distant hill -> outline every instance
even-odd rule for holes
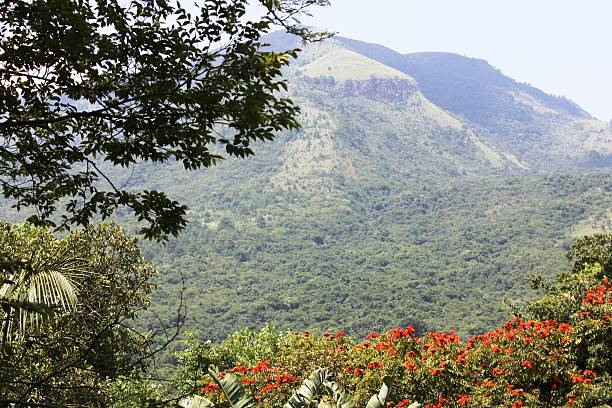
[[[507,150],[535,169],[545,169],[576,166],[591,167],[609,166],[612,162],[612,135],[604,122],[595,120],[584,110],[567,98],[550,95],[538,89],[505,76],[486,61],[454,54],[426,52],[403,55],[382,46],[337,36],[335,40],[352,50],[409,75],[416,80],[422,93],[430,100],[441,108],[462,118],[467,122],[486,130],[489,136],[483,138],[503,150]],[[602,156],[609,159],[601,161]]]

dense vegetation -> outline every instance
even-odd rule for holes
[[[544,296],[517,311],[515,317],[492,331],[474,336],[463,342],[454,332],[428,332],[419,337],[412,326],[370,333],[364,341],[350,339],[344,332],[326,333],[320,337],[309,333],[281,333],[269,328],[256,332],[245,330],[233,335],[219,345],[201,344],[194,338],[188,340],[189,348],[179,356],[183,373],[179,383],[186,387],[190,380],[200,388],[199,393],[221,407],[229,406],[218,383],[219,374],[212,378],[206,374],[206,368],[214,364],[225,374],[226,382],[236,377],[252,400],[246,406],[277,407],[286,402],[298,385],[318,369],[326,366],[326,379],[331,379],[342,388],[342,392],[327,393],[321,386],[317,398],[342,400],[340,406],[349,406],[349,397],[358,406],[365,406],[371,395],[378,392],[381,383],[391,384],[391,390],[386,400],[388,407],[405,407],[416,401],[427,407],[491,406],[510,407],[605,407],[612,403],[612,344],[608,341],[612,335],[612,286],[609,279],[612,268],[612,236],[601,234],[580,239],[567,254],[573,263],[572,272],[558,275],[553,281],[539,284],[544,290]]]
[[[192,223],[179,238],[162,248],[152,244],[144,244],[143,253],[161,269],[160,283],[152,309],[159,313],[172,305],[184,277],[192,303],[186,326],[200,329],[203,338],[219,340],[235,330],[236,325],[258,327],[268,322],[287,330],[345,330],[352,335],[365,335],[370,330],[412,323],[419,328],[455,329],[463,335],[479,333],[494,327],[508,315],[502,301],[507,298],[520,302],[530,296],[525,276],[531,273],[546,275],[569,268],[562,256],[577,235],[604,229],[608,208],[612,207],[612,177],[606,172],[570,173],[565,174],[498,178],[488,177],[455,178],[425,181],[391,179],[387,182],[354,182],[338,194],[321,197],[318,193],[295,189],[271,190],[265,182],[244,181],[250,187],[221,190],[197,180],[191,180],[189,191],[193,200],[207,203],[192,206]],[[244,173],[229,169],[242,163],[226,163],[211,178]],[[265,173],[268,155],[264,152],[257,163],[258,171]],[[244,180],[233,178],[241,186]]]
[[[164,185],[172,196],[190,205],[191,224],[182,236],[162,248],[150,243],[143,246],[143,254],[161,268],[160,289],[154,296],[153,309],[160,314],[173,303],[183,279],[193,303],[187,317],[186,326],[199,329],[203,339],[221,340],[240,326],[260,327],[268,321],[285,330],[344,330],[359,337],[371,330],[412,323],[419,330],[453,328],[463,336],[490,330],[507,317],[504,298],[520,303],[531,297],[525,277],[530,273],[546,275],[569,268],[561,256],[578,235],[605,230],[612,202],[612,177],[609,170],[580,170],[580,160],[549,160],[563,144],[560,140],[547,147],[536,137],[541,121],[560,124],[582,120],[582,114],[561,113],[554,118],[530,110],[531,119],[508,129],[516,136],[510,141],[432,106],[409,79],[350,80],[353,66],[362,66],[388,77],[388,67],[379,67],[358,54],[345,52],[337,41],[308,48],[289,73],[296,101],[303,108],[302,131],[279,135],[278,143],[262,146],[257,160],[229,161],[212,170],[184,178],[172,166],[139,169],[132,180],[153,189]],[[277,33],[270,39],[278,44],[291,45],[291,38]],[[558,99],[542,98],[541,102],[557,108]],[[511,152],[530,151],[526,162]],[[487,88],[489,92],[505,93],[507,89]],[[311,72],[325,72],[324,76],[308,77]]]
[[[23,225],[12,226],[2,222],[0,226],[0,272],[2,279],[0,302],[2,313],[2,337],[0,341],[0,406],[107,406],[112,399],[109,394],[113,378],[139,376],[148,364],[147,357],[154,353],[151,335],[134,331],[130,324],[135,314],[148,306],[156,270],[140,256],[137,240],[133,237],[126,237],[118,226],[105,225],[75,232],[62,239],[57,239],[46,229]],[[62,283],[76,294],[76,301],[72,304],[56,299]]]
[[[270,48],[260,48],[255,39],[272,24],[268,21],[243,33],[248,59],[256,67],[265,64],[264,87],[240,85],[254,76],[230,63],[229,95],[245,92],[237,105],[221,95],[229,110],[189,111],[201,123],[184,129],[185,115],[175,120],[158,111],[165,104],[182,111],[182,97],[206,98],[209,77],[190,71],[190,58],[181,60],[181,69],[206,82],[169,99],[140,95],[130,117],[113,101],[108,114],[84,111],[68,95],[40,96],[51,89],[30,89],[24,99],[14,98],[17,116],[2,116],[4,195],[43,212],[15,213],[7,204],[0,208],[3,218],[16,222],[25,216],[63,226],[113,216],[129,231],[143,231],[148,238],[174,234],[190,222],[180,236],[163,244],[128,239],[117,226],[90,227],[58,240],[47,230],[25,225],[0,224],[0,303],[2,310],[0,393],[6,403],[133,407],[172,404],[197,390],[223,407],[223,375],[242,381],[257,404],[270,408],[288,400],[296,385],[309,376],[346,387],[340,406],[350,406],[349,397],[359,405],[391,388],[390,406],[405,406],[414,401],[430,405],[517,406],[593,406],[609,403],[610,269],[610,237],[602,235],[580,241],[571,251],[572,267],[561,257],[578,235],[610,229],[612,219],[611,135],[607,125],[592,119],[572,103],[510,80],[484,63],[449,55],[393,56],[380,47],[340,39],[309,47],[285,74],[290,78],[288,93],[270,94],[284,87],[274,80],[288,60],[268,50],[295,47],[296,37],[272,34]],[[187,349],[170,358],[171,344],[162,360],[182,368],[169,380],[167,366],[149,378],[148,364],[157,347],[165,348],[178,332],[162,330],[165,340],[157,345],[145,330],[156,331],[161,320],[199,331],[187,337]],[[135,0],[125,13],[151,36],[179,46],[180,33],[167,38],[156,31],[153,13]],[[136,77],[148,85],[178,91],[166,81],[148,83],[149,74],[176,75],[170,66],[159,72],[145,63]],[[109,116],[126,126],[109,145],[102,131]],[[219,159],[223,152],[244,157],[257,150],[258,160],[228,160],[215,169],[201,170]],[[289,15],[324,0],[287,1]],[[223,23],[229,31],[244,12],[244,0]],[[194,133],[203,137],[196,146],[173,139],[170,129],[190,140]],[[8,94],[22,88],[18,73],[9,73]],[[73,151],[72,129],[82,133],[85,150]],[[22,7],[0,6],[16,25]],[[424,74],[444,75],[450,68],[449,87]],[[214,57],[203,65],[212,72],[224,67]],[[65,71],[61,87],[80,88]],[[227,120],[236,133],[214,126],[215,119]],[[66,218],[53,219],[57,204],[67,208]],[[106,177],[122,187],[105,189],[99,181]],[[151,260],[161,271],[153,292],[153,271]],[[208,7],[225,7],[234,2],[212,0]],[[551,285],[542,280],[570,269]],[[159,136],[142,146],[132,138]],[[495,330],[512,312],[521,314]],[[20,50],[14,57],[18,63],[29,55]],[[84,8],[67,15],[82,20]],[[158,119],[138,121],[144,111]],[[202,341],[227,339],[215,347]],[[273,136],[278,143],[253,143]],[[281,7],[278,1],[265,1],[265,7]],[[529,291],[528,274],[539,292]],[[428,64],[435,64],[443,71],[428,71]],[[396,65],[394,57],[413,64]],[[53,135],[48,146],[38,142]],[[484,72],[487,81],[474,82]],[[112,90],[101,97],[116,98]],[[225,371],[218,376],[212,364]]]

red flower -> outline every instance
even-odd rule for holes
[[[587,384],[593,381],[592,380],[592,379],[582,377],[584,376],[580,374],[575,374],[571,376],[572,383],[580,383]]]
[[[251,378],[246,377],[241,380],[245,385],[251,385],[255,384],[255,380]]]
[[[468,404],[471,400],[471,397],[464,395],[460,395],[458,401],[457,401],[459,405],[464,405]]]
[[[494,386],[494,382],[489,379],[485,379],[482,384],[484,387],[489,388],[493,388]]]
[[[533,367],[533,362],[531,361],[523,361],[521,364],[521,366],[530,368]]]
[[[405,362],[405,364],[404,365],[407,370],[414,371],[418,370],[418,368],[417,364],[410,362]]]
[[[201,394],[203,395],[211,393],[218,390],[219,387],[217,383],[211,382],[210,383],[206,383],[200,391]]]
[[[376,361],[368,364],[367,368],[370,370],[377,368],[383,368],[384,366],[385,365],[381,362]]]
[[[251,370],[251,372],[256,373],[263,372],[268,370],[270,366],[270,364],[269,362],[265,360],[262,360],[256,364]]]
[[[458,364],[462,363],[466,361],[467,352],[465,351],[463,352],[457,356],[456,361]]]

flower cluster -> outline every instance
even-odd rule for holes
[[[238,376],[262,407],[282,406],[301,382],[317,368],[328,367],[336,380],[355,398],[358,407],[365,406],[371,395],[377,392],[384,377],[388,376],[394,379],[394,389],[387,407],[405,407],[418,400],[425,408],[498,406],[512,408],[550,406],[588,407],[612,402],[610,372],[612,323],[610,317],[612,288],[608,280],[596,281],[577,301],[578,305],[565,320],[529,320],[517,317],[489,332],[471,337],[464,342],[455,332],[430,332],[419,337],[412,326],[370,333],[364,341],[355,343],[342,332],[318,337],[309,333],[289,333],[270,359],[258,361],[252,366],[237,366],[224,370]],[[202,387],[202,394],[220,393],[210,382]]]
[[[270,395],[272,400],[278,399],[270,394],[274,391],[279,393],[290,394],[295,385],[297,378],[283,368],[279,367],[274,367],[268,360],[261,360],[252,366],[248,366],[238,365],[227,369],[219,374],[219,378],[223,378],[228,373],[238,376],[240,381],[254,396],[256,401],[263,403],[266,397]],[[222,403],[222,399],[218,384],[211,382],[205,382],[200,391],[201,395],[205,395],[218,403]]]
[[[593,289],[589,289],[585,292],[587,296],[583,299],[584,304],[598,305],[606,303],[612,303],[612,286],[610,282],[606,279],[602,280],[602,284]]]

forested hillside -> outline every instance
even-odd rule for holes
[[[144,243],[144,254],[163,270],[153,310],[163,312],[176,302],[183,275],[190,304],[187,326],[198,329],[204,338],[221,339],[239,327],[272,323],[283,329],[345,330],[359,337],[371,330],[412,323],[419,328],[456,329],[463,335],[478,333],[495,326],[508,315],[504,299],[522,303],[528,294],[527,274],[548,274],[568,268],[563,253],[581,232],[605,230],[612,205],[612,173],[607,169],[584,169],[585,142],[564,134],[583,150],[566,151],[567,160],[549,161],[565,145],[557,133],[546,133],[547,147],[532,132],[536,122],[553,119],[512,99],[506,108],[495,107],[494,122],[512,118],[511,134],[518,142],[505,140],[467,114],[443,109],[433,102],[439,95],[426,95],[429,86],[402,71],[369,58],[342,45],[343,39],[309,47],[291,69],[292,93],[302,108],[302,131],[280,135],[274,143],[259,147],[257,159],[233,160],[199,174],[185,175],[172,166],[139,169],[131,180],[147,187],[166,188],[176,198],[189,203],[192,222],[181,237],[160,250],[157,244]],[[557,125],[570,127],[590,116],[574,104],[494,73],[501,82],[525,90],[560,112],[554,120]],[[462,75],[478,77],[488,64],[478,61],[464,66]],[[295,45],[289,36],[277,34],[270,37],[277,48]],[[440,81],[446,83],[449,92],[462,90],[462,83],[453,84],[438,68]],[[491,99],[500,98],[484,81],[482,89]],[[515,117],[517,112],[531,112],[531,120]],[[585,130],[588,139],[601,137]],[[522,158],[517,148],[530,152]],[[602,149],[612,148],[606,141]]]
[[[138,165],[129,170],[108,169],[108,174],[133,190],[160,189],[190,208],[188,229],[164,246],[144,241],[142,253],[162,271],[149,313],[142,318],[143,326],[154,327],[154,313],[172,319],[184,279],[188,309],[186,328],[199,330],[203,338],[220,340],[241,327],[273,323],[281,329],[345,330],[356,337],[392,326],[413,324],[419,329],[455,329],[462,335],[478,333],[494,327],[508,315],[505,298],[521,304],[528,296],[528,273],[548,275],[568,268],[563,253],[579,234],[610,229],[612,201],[612,173],[608,164],[612,136],[606,124],[594,119],[575,104],[507,78],[485,62],[448,54],[402,55],[378,46],[340,38],[308,46],[286,73],[290,79],[290,95],[301,108],[302,130],[282,133],[272,143],[256,144],[257,157],[227,160],[214,168],[185,173],[178,164]],[[268,37],[274,49],[284,49],[300,45],[292,36],[277,33]],[[4,212],[6,219],[20,219],[12,212]],[[129,225],[129,218],[119,213],[122,225]]]
[[[574,239],[575,226],[600,216],[601,210],[612,206],[612,177],[604,172],[553,176],[514,177],[504,179],[480,178],[448,180],[439,184],[407,185],[402,189],[392,189],[382,185],[363,185],[340,196],[323,196],[291,190],[280,192],[261,190],[251,186],[250,192],[208,190],[207,206],[193,207],[193,221],[184,234],[161,251],[155,244],[145,244],[144,252],[162,271],[159,293],[152,309],[159,311],[169,308],[178,296],[181,273],[184,277],[188,288],[190,327],[198,328],[206,338],[219,339],[241,326],[262,326],[265,322],[292,329],[346,330],[356,336],[365,335],[370,330],[411,323],[422,328],[456,329],[463,334],[473,334],[492,327],[507,316],[502,302],[506,298],[520,302],[528,292],[527,273],[549,274],[567,269],[563,253]]]
[[[489,61],[439,51],[407,54],[302,25],[316,17],[319,6],[342,10],[333,0],[209,0],[184,4],[165,0],[36,0],[0,2],[0,246],[0,407],[166,408],[364,408],[520,407],[608,408],[612,407],[612,125],[602,121],[566,97],[552,95],[504,74]],[[440,14],[453,8],[434,8],[434,22],[412,4],[410,13],[396,13],[402,24],[419,15],[426,27],[465,44],[459,35],[468,26],[488,35],[489,45],[507,46],[479,23],[510,17],[477,9],[470,25],[462,3],[439,31]],[[366,9],[364,30],[393,29],[395,39],[408,32],[388,19],[403,3]],[[356,23],[352,2],[333,23]],[[385,27],[377,26],[373,14],[382,10]],[[536,27],[529,40],[544,31],[534,12]],[[537,53],[554,46],[546,42],[535,47]]]

